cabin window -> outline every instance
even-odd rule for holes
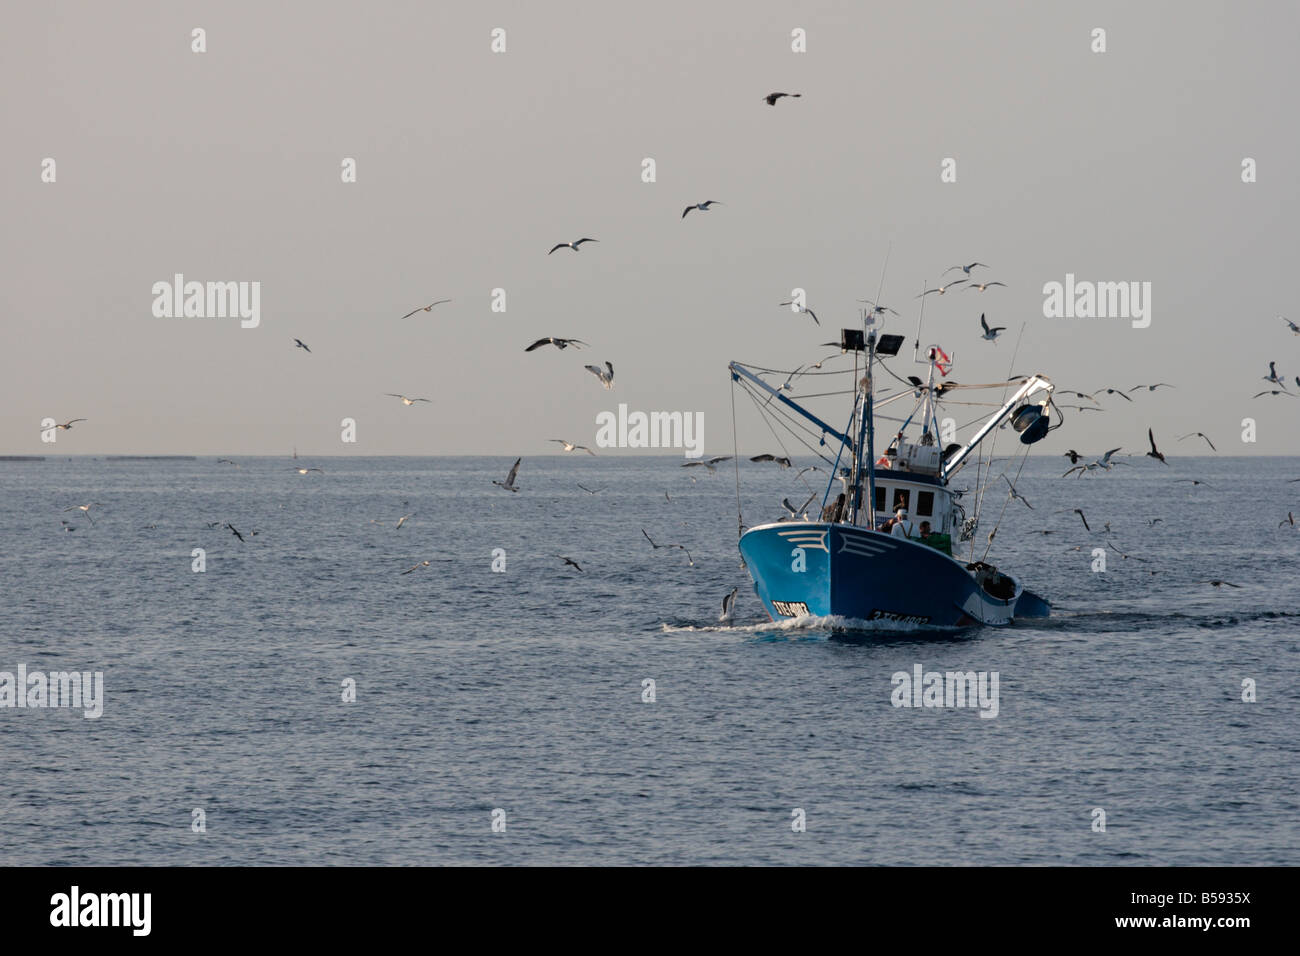
[[[934,492],[922,491],[918,493],[916,512],[919,516],[933,516]]]
[[[874,508],[876,512],[881,512],[885,511],[886,492],[885,486],[877,485],[875,489]]]
[[[909,509],[910,495],[910,490],[906,489],[897,488],[893,490],[893,503],[890,511],[896,511],[900,508],[907,510]]]

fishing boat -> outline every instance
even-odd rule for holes
[[[980,485],[991,480],[991,467],[985,468],[980,445],[1006,425],[1013,429],[1025,454],[1054,427],[1051,416],[1053,384],[1041,374],[989,385],[960,385],[947,379],[953,363],[938,344],[914,353],[913,360],[928,367],[926,378],[897,376],[881,359],[897,355],[904,337],[881,334],[864,314],[864,328],[841,330],[841,356],[852,355],[853,406],[847,426],[841,431],[787,395],[790,379],[778,387],[763,379],[764,370],[733,361],[728,365],[733,385],[749,392],[770,424],[785,426],[832,467],[820,511],[810,519],[807,509],[816,494],[800,509],[785,501],[787,515],[746,529],[741,508],[737,470],[738,546],[759,598],[773,621],[808,616],[846,618],[848,627],[899,629],[1009,625],[1014,619],[1050,616],[1050,603],[988,560],[996,529],[978,541]],[[1010,394],[964,443],[954,440],[941,448],[939,410],[959,389],[1010,390]],[[890,420],[890,441],[879,458],[875,456],[877,416]],[[975,460],[975,488],[953,488],[953,479]],[[885,371],[902,386],[877,396],[876,378]],[[884,529],[898,510],[906,512],[901,529]],[[931,526],[927,537],[916,533],[922,520]],[[970,516],[962,499],[973,503]]]

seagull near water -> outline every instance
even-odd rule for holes
[[[551,439],[550,442],[562,444],[564,452],[571,452],[577,450],[584,450],[590,455],[595,456],[595,452],[586,446],[581,446],[565,440],[559,439]]]
[[[575,567],[579,572],[583,572],[583,568],[573,559],[557,554],[556,557],[564,561],[565,565]]]
[[[297,348],[300,348],[310,354],[311,352],[310,348],[298,338],[293,339]]]
[[[732,456],[718,456],[707,459],[693,460],[685,462],[681,467],[686,468],[698,466],[703,466],[711,473],[716,471],[716,465],[721,462],[732,459]]]
[[[752,462],[773,462],[779,465],[783,469],[791,467],[792,463],[788,457],[779,457],[767,453],[752,457],[748,460]]]
[[[428,567],[432,564],[430,560],[425,560],[400,573],[403,575],[409,574],[421,568]]]
[[[77,418],[61,424],[57,423],[50,427],[57,429],[70,430],[76,422],[84,422],[89,420],[82,418]],[[42,427],[40,430],[44,431],[49,429]]]
[[[399,398],[405,406],[410,406],[419,402],[431,403],[431,400],[424,398],[409,398],[403,395],[396,393],[385,393],[387,396]]]
[[[572,338],[564,338],[553,336],[549,336],[539,339],[524,349],[525,352],[530,352],[547,345],[554,345],[561,351],[570,346],[579,350],[588,343]]]
[[[1180,437],[1176,440],[1181,441],[1193,437],[1199,437],[1205,440],[1211,449],[1217,452],[1217,450],[1210,439],[1203,433],[1199,432],[1195,432]]]
[[[93,526],[94,522],[90,515],[89,510],[91,507],[102,506],[97,503],[91,503],[80,506],[75,506],[64,509],[64,513],[76,510],[81,511],[87,519]]]
[[[452,301],[451,299],[446,299],[442,300],[437,300],[426,306],[417,308],[401,317],[403,319],[408,318],[422,311],[426,312],[430,312],[436,305],[448,303]]]
[[[583,367],[598,378],[605,389],[610,391],[614,386],[614,370],[611,362],[605,361],[606,369],[602,369],[598,366],[592,365],[583,366]]]
[[[301,475],[305,475],[311,472],[325,473],[319,468],[302,468],[294,467],[288,470],[295,471]]]
[[[521,489],[515,486],[515,481],[522,459],[518,457],[509,472],[505,482],[494,480],[492,483],[512,492],[517,492]]]
[[[792,94],[781,92],[772,92],[762,99],[770,106],[775,106],[778,99],[785,97],[796,98],[800,98],[802,94],[798,93]]]
[[[714,204],[723,205],[720,201],[709,200],[701,203],[689,205],[683,210],[681,217],[684,219],[689,212],[693,210],[698,210],[702,212],[709,211],[709,207]]]
[[[1164,464],[1168,465],[1164,455],[1157,449],[1153,434],[1153,430],[1149,427],[1148,434],[1151,450],[1144,456],[1154,458]]]
[[[734,607],[739,588],[733,588],[731,592],[723,596],[721,607],[721,614],[718,621],[725,623],[729,623],[733,617]]]
[[[690,566],[694,566],[693,559],[689,551],[683,545],[672,543],[660,544],[653,541],[643,527],[642,532],[646,539],[651,545],[653,550],[665,548],[672,549],[674,548],[682,550],[686,555]]]
[[[1000,332],[1004,331],[1006,327],[992,327],[991,329],[986,320],[985,314],[981,313],[980,322],[983,329],[982,339],[995,342]]]
[[[582,243],[589,242],[598,242],[599,240],[585,237],[572,242],[561,242],[552,247],[548,255],[561,248],[569,248],[575,251],[580,251],[579,248]]]
[[[1033,507],[1025,498],[1019,494],[1014,485],[1004,474],[999,476],[1009,485],[1009,500],[1018,500],[1025,504],[1032,511]]]

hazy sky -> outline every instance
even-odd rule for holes
[[[887,253],[883,301],[902,312],[885,330],[914,334],[918,292],[951,264],[979,260],[1008,288],[929,297],[924,336],[956,354],[955,380],[974,383],[1039,370],[1070,390],[1164,381],[1178,385],[1072,419],[1041,448],[1142,451],[1150,425],[1168,451],[1206,451],[1174,435],[1205,430],[1224,454],[1300,454],[1300,397],[1252,398],[1272,358],[1299,394],[1300,342],[1276,316],[1296,319],[1298,125],[1294,122],[1300,7],[1282,3],[542,3],[55,3],[7,2],[0,48],[3,93],[0,453],[437,454],[545,454],[554,436],[592,444],[596,414],[625,402],[634,410],[704,412],[710,453],[731,451],[728,359],[786,368],[821,357],[839,327],[856,323],[856,298],[874,297]],[[1043,285],[1069,273],[1083,280],[1152,282],[1151,327],[1135,330],[1127,319],[1045,319]],[[189,280],[261,282],[261,326],[245,330],[235,318],[155,318],[151,286],[180,272]],[[742,416],[742,452],[773,451],[768,431],[752,413]],[[540,335],[578,336],[592,349],[521,351]],[[90,419],[46,446],[38,429],[44,417]],[[776,305],[803,287],[823,326]],[[617,387],[608,393],[582,365],[613,361]],[[979,312],[1009,330],[996,345],[978,338]],[[682,207],[707,198],[726,204],[681,220]],[[401,322],[406,311],[447,296],[455,302]],[[357,444],[340,442],[341,418],[357,419]],[[1245,416],[1258,419],[1258,443],[1239,441]],[[600,239],[575,253],[551,245],[584,236]],[[432,398],[433,404],[404,407],[384,392]],[[775,90],[803,93],[769,108],[760,98]],[[340,182],[343,158],[356,158],[357,183]],[[940,182],[941,162],[956,159],[957,182]],[[1256,160],[1258,182],[1242,183],[1243,158]],[[492,29],[506,30],[506,53],[491,52]],[[807,31],[807,53],[790,51],[795,28]],[[193,28],[206,30],[206,53],[191,52]],[[494,288],[506,290],[506,313],[490,311]],[[657,182],[642,182],[643,158],[656,160]],[[41,182],[44,158],[56,160],[56,183]],[[1106,53],[1091,52],[1096,27],[1106,29]],[[910,351],[893,368],[911,375]]]

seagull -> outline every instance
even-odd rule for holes
[[[421,311],[429,312],[437,305],[451,302],[453,300],[447,299],[435,301],[426,306],[415,309],[400,318],[404,319],[410,317]]]
[[[395,530],[400,529],[407,520],[414,515],[412,514],[408,514],[399,518],[399,519],[395,526]]]
[[[983,267],[988,268],[987,264],[985,264],[978,262],[974,262],[968,265],[957,265],[945,270],[945,273],[957,270],[961,270],[965,275],[969,276],[973,268],[978,267]]]
[[[64,509],[64,513],[76,510],[81,511],[93,526],[94,522],[90,515],[89,510],[92,507],[101,505],[92,502],[92,503],[80,506],[75,506]]]
[[[1080,398],[1095,402],[1096,401],[1093,395],[1072,390],[1062,390],[1061,395],[1068,395],[1073,394]]]
[[[1148,519],[1148,523],[1149,527],[1154,527],[1155,524],[1164,520],[1163,518],[1157,517]]]
[[[564,338],[552,336],[539,339],[529,346],[525,348],[525,352],[530,352],[546,345],[555,345],[559,350],[563,350],[571,345],[579,350],[588,343],[572,338]]]
[[[1120,555],[1122,559],[1126,560],[1130,559],[1131,556],[1123,552],[1107,539],[1107,546]],[[1132,559],[1143,563],[1147,563],[1146,559],[1134,558]]]
[[[803,474],[809,471],[815,471],[820,472],[824,471],[817,466],[807,466],[798,472],[795,477],[797,479],[801,478]]]
[[[1159,452],[1154,441],[1153,432],[1149,427],[1149,441],[1152,449],[1145,456],[1159,460],[1164,464],[1168,465],[1164,455]]]
[[[1132,402],[1133,400],[1126,394],[1122,390],[1106,387],[1097,391],[1103,391],[1108,394],[1116,394],[1128,401]]]
[[[594,495],[598,493],[604,489],[589,489],[579,483],[577,485],[580,489],[589,494]]]
[[[1195,486],[1204,485],[1207,487],[1214,487],[1207,485],[1209,484],[1201,480],[1189,479],[1177,479],[1174,483],[1191,483]]]
[[[550,442],[562,444],[565,452],[571,452],[577,450],[584,450],[590,455],[595,456],[595,452],[586,446],[582,446],[560,439],[551,439]]]
[[[311,472],[316,472],[323,473],[323,470],[319,468],[299,468],[295,467],[290,469],[291,470],[295,471],[301,475],[305,475]]]
[[[580,572],[584,571],[577,562],[570,558],[558,554],[554,556],[564,561],[566,566],[572,566]]]
[[[788,498],[783,498],[781,504],[789,514],[789,518],[784,518],[779,520],[798,519],[801,515],[806,521],[807,515],[806,509],[816,497],[818,492],[814,491],[804,503],[798,508],[791,504]]]
[[[598,378],[605,389],[609,390],[613,388],[614,384],[614,370],[611,362],[607,361],[605,363],[607,371],[600,368],[599,366],[591,365],[583,366],[590,372]]]
[[[431,566],[431,560],[425,560],[402,572],[403,575],[409,574],[421,568]]]
[[[70,430],[74,423],[87,421],[87,419],[81,418],[69,420],[68,422],[60,424],[56,423],[53,427],[57,429]],[[40,430],[47,430],[45,427]]]
[[[410,406],[416,403],[421,402],[431,403],[431,400],[424,398],[409,398],[403,395],[395,393],[385,393],[387,396],[399,398],[405,406]]]
[[[77,530],[76,526],[66,520],[61,519],[62,530],[65,532],[73,532]]]
[[[883,314],[887,312],[891,313],[897,316],[899,314],[895,309],[877,304],[871,300],[856,300],[859,302],[868,304],[872,306],[871,313],[874,314]]]
[[[515,486],[515,481],[521,462],[522,458],[517,458],[508,475],[505,482],[494,480],[492,483],[512,492],[517,492],[521,489]]]
[[[222,526],[225,528],[231,530],[232,534],[239,539],[243,544],[244,538],[232,524],[227,523]]]
[[[1209,580],[1201,583],[1206,583],[1218,588],[1225,586],[1241,589],[1241,586],[1221,580]]]
[[[983,331],[982,338],[986,340],[995,342],[1000,332],[1005,330],[1005,327],[996,327],[990,328],[983,313],[982,312],[980,320]]]
[[[773,92],[764,97],[763,100],[770,106],[775,106],[778,99],[784,97],[799,98],[803,94],[790,94],[782,92]]]
[[[1022,502],[1033,511],[1032,505],[1024,497],[1019,494],[1009,479],[1007,479],[1005,475],[1000,475],[1009,487],[1009,498],[1013,500],[1018,500]]]
[[[688,550],[683,546],[679,544],[659,544],[653,541],[645,530],[641,529],[643,534],[651,545],[653,550],[657,550],[663,548],[674,548],[682,550],[688,556],[688,563],[693,566],[693,559]]]
[[[1279,315],[1278,318],[1282,320],[1294,334],[1300,335],[1300,325],[1299,325],[1285,317]]]
[[[968,280],[960,279],[946,285],[940,285],[933,289],[927,289],[915,298],[921,298],[925,295],[936,292],[941,295],[945,294],[948,289],[960,284],[964,283]]]
[[[1286,386],[1284,379],[1278,376],[1275,369],[1275,362],[1270,360],[1269,365],[1270,372],[1268,376],[1262,377],[1262,380],[1282,386],[1284,390]]]
[[[1291,397],[1297,397],[1288,391],[1280,390],[1274,390],[1268,390],[1262,391],[1251,397],[1256,398],[1266,395],[1287,395]]]
[[[783,469],[791,467],[791,460],[787,457],[780,457],[769,454],[763,454],[749,458],[750,462],[773,462],[779,465]]]
[[[1115,452],[1119,451],[1122,446],[1109,450],[1102,456],[1095,460],[1091,463],[1083,465],[1079,465],[1070,469],[1061,476],[1064,477],[1075,471],[1079,471],[1081,477],[1084,472],[1099,468],[1105,470],[1109,470],[1118,464],[1127,464],[1120,462],[1111,462],[1111,457]]]
[[[582,243],[589,242],[598,242],[599,240],[588,238],[582,238],[572,242],[563,243],[556,244],[548,253],[548,255],[561,248],[569,248],[575,251],[580,251],[579,248]]]
[[[717,456],[706,460],[693,460],[685,462],[681,467],[685,468],[703,465],[709,472],[715,472],[717,463],[728,460],[733,456]]]
[[[1072,465],[1077,465],[1080,457],[1081,457],[1077,451],[1070,449],[1062,456],[1070,458]]]
[[[714,204],[724,204],[717,201],[710,200],[704,202],[687,206],[680,217],[684,219],[689,212],[693,210],[705,211],[709,211],[709,207]]]
[[[1086,530],[1091,531],[1090,527],[1087,522],[1083,511],[1078,508],[1074,508],[1071,512],[1078,514],[1080,517]]]
[[[301,339],[293,338],[297,348],[301,348],[302,349],[310,354],[311,352],[307,345],[300,340]]]
[[[728,623],[732,620],[734,608],[735,600],[738,593],[738,588],[734,588],[731,592],[723,597],[721,609],[720,622]]]
[[[1176,387],[1167,383],[1158,383],[1150,385],[1139,385],[1129,389],[1130,392],[1145,388],[1149,391],[1153,392],[1160,387]]]
[[[788,301],[777,304],[780,306],[791,306],[792,310],[798,313],[804,313],[809,314],[817,325],[821,325],[815,313],[809,308],[797,304],[793,301]]]
[[[237,468],[241,467],[239,464],[232,460],[227,458],[217,459],[217,463],[223,463],[230,464]]]
[[[993,282],[981,283],[975,283],[968,285],[967,291],[974,289],[983,292],[989,287],[994,286],[998,286],[1005,287],[1005,283],[998,281],[991,281]]]
[[[1218,451],[1217,450],[1210,439],[1203,433],[1199,432],[1195,432],[1180,437],[1176,440],[1181,441],[1191,437],[1200,437],[1204,439],[1212,450]]]
[[[1280,522],[1279,523],[1279,527],[1289,524],[1292,526],[1296,526],[1296,521],[1292,512],[1288,512],[1287,518]]]

